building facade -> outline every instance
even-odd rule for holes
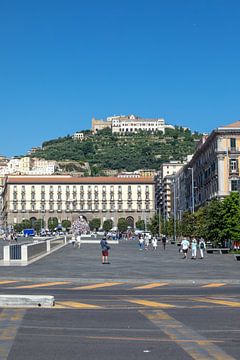
[[[43,219],[46,224],[49,218],[57,217],[59,223],[66,219],[72,221],[81,215],[85,217],[88,221],[94,218],[100,218],[102,222],[107,219],[111,219],[116,226],[118,219],[122,217],[126,218],[129,224],[133,226],[137,220],[144,219],[147,223],[155,212],[155,201],[154,182],[152,178],[129,178],[107,177],[83,177],[77,178],[69,176],[53,176],[49,177],[43,176],[10,176],[6,178],[3,191],[3,221],[5,226],[12,225],[20,222],[25,219]]]
[[[205,204],[208,201],[214,198],[222,199],[228,195],[233,191],[240,191],[240,173],[239,169],[240,159],[240,120],[235,123],[217,128],[207,137],[205,137],[198,147],[192,158],[175,176],[175,189],[177,214],[187,210],[194,211]]]
[[[105,120],[100,120],[92,119],[92,128],[93,134],[100,130],[107,127],[111,128],[112,133],[120,134],[125,135],[123,134],[135,133],[141,130],[144,131],[153,132],[160,131],[164,133],[166,128],[174,129],[174,126],[165,124],[165,120],[161,118],[142,118],[138,116],[132,115],[121,115],[109,117]]]

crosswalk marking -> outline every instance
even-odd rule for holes
[[[77,287],[71,288],[71,290],[85,290],[96,289],[105,287],[109,287],[122,284],[121,282],[108,282],[104,283],[101,283],[89,285]]]
[[[13,283],[19,282],[20,281],[12,280],[2,280],[4,281],[0,281],[0,283],[1,285]]]
[[[59,285],[69,284],[71,282],[65,281],[63,282],[53,282],[43,283],[28,285],[17,286],[14,288],[19,289],[38,288],[45,287],[49,287]]]
[[[150,289],[159,287],[168,285],[170,283],[149,283],[149,284],[138,286],[132,288],[132,290],[143,289]]]
[[[53,308],[60,308],[79,309],[99,309],[103,307],[95,305],[94,305],[77,302],[69,301],[59,301],[55,303],[55,307]]]
[[[149,307],[160,308],[176,308],[177,306],[169,304],[152,301],[139,299],[125,299],[125,301],[132,303],[133,303]]]
[[[211,303],[215,304],[228,306],[233,307],[240,307],[240,302],[229,301],[220,299],[203,298],[194,298],[190,300],[201,302],[207,303]]]
[[[203,288],[207,288],[212,287],[214,288],[219,287],[226,285],[226,283],[210,283],[208,284],[200,286]]]

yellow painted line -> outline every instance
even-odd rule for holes
[[[99,309],[103,307],[95,305],[94,305],[82,303],[70,301],[59,301],[55,303],[55,308],[62,308],[79,309]]]
[[[69,284],[69,282],[67,281],[63,282],[52,282],[36,284],[28,285],[18,286],[14,288],[16,289],[25,289],[46,287],[49,287],[58,285]]]
[[[121,282],[108,282],[106,283],[101,283],[90,285],[83,286],[71,288],[71,290],[83,290],[96,289],[105,287],[109,287],[117,285],[122,284]]]
[[[208,284],[200,286],[203,288],[211,288],[209,287],[214,288],[220,287],[226,285],[226,283],[210,283]]]
[[[149,284],[144,285],[140,286],[137,286],[131,289],[131,290],[140,289],[150,289],[159,287],[168,285],[170,283],[151,283]]]
[[[3,280],[5,281],[0,281],[0,285],[5,284],[7,284],[19,282],[20,281],[8,280]]]
[[[164,339],[158,338],[150,338],[142,337],[144,338],[138,337],[139,338],[133,337],[126,337],[108,336],[86,336],[86,338],[93,339],[97,339],[112,340],[131,341],[158,342],[192,342],[202,344],[204,345],[210,343],[224,343],[224,340],[177,340],[165,338]]]
[[[240,302],[229,301],[225,300],[218,299],[204,298],[193,298],[192,300],[200,302],[211,303],[221,305],[233,307],[240,307]]]
[[[190,355],[192,359],[197,360],[213,359],[218,360],[236,360],[231,356],[229,355],[219,347],[216,345],[214,340],[207,339],[191,328],[189,328],[181,322],[177,320],[173,317],[167,314],[162,310],[140,310],[140,313],[150,320],[157,327],[164,333],[168,336],[169,339],[175,342],[189,355]]]
[[[152,301],[137,299],[124,299],[125,301],[149,307],[162,308],[176,308],[176,306],[164,303],[161,303]]]

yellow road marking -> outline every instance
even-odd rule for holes
[[[211,303],[221,305],[233,307],[240,307],[240,302],[229,301],[225,300],[218,299],[204,298],[193,298],[192,300],[200,302]]]
[[[108,282],[106,283],[101,283],[90,285],[83,286],[71,288],[71,290],[85,290],[101,288],[106,287],[110,287],[116,285],[123,284],[120,282]]]
[[[75,308],[82,309],[99,309],[103,307],[95,305],[94,305],[82,303],[70,301],[59,301],[55,303],[55,308],[70,308],[77,309]]]
[[[35,288],[47,287],[59,285],[68,284],[70,283],[67,281],[63,282],[51,282],[38,284],[26,285],[14,287],[17,289],[20,289]]]
[[[226,285],[226,283],[210,283],[208,284],[200,286],[203,288],[207,288],[212,287],[213,288],[220,287]]]
[[[137,299],[124,299],[125,301],[133,303],[150,307],[163,308],[176,308],[176,306],[175,305],[171,305],[169,304],[156,302],[152,301]]]
[[[178,344],[187,353],[195,360],[213,359],[220,360],[234,360],[234,358],[229,355],[221,349],[214,343],[216,341],[210,341],[206,339],[191,328],[186,327],[184,324],[167,314],[162,310],[140,310],[140,313],[144,315],[148,319],[152,321],[155,326],[159,328],[159,330],[165,333],[170,339]]]
[[[144,338],[138,337],[139,338],[133,337],[127,337],[107,336],[85,336],[86,338],[93,339],[101,339],[114,340],[131,341],[135,341],[154,342],[197,342],[198,344],[202,344],[204,345],[208,343],[222,343],[225,341],[223,340],[179,340],[164,338],[150,338],[142,337]]]
[[[140,289],[149,289],[159,287],[168,285],[168,283],[151,283],[149,284],[144,285],[140,286],[137,286],[131,289],[131,290]]]
[[[0,281],[0,284],[7,284],[19,282],[20,281],[8,280],[3,280],[5,281]]]

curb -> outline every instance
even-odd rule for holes
[[[27,307],[27,308],[31,307],[31,308],[35,307],[39,308],[41,307],[46,308],[50,308],[54,306],[55,305],[55,301],[54,296],[42,295],[0,295],[0,307],[19,307],[23,308]]]

